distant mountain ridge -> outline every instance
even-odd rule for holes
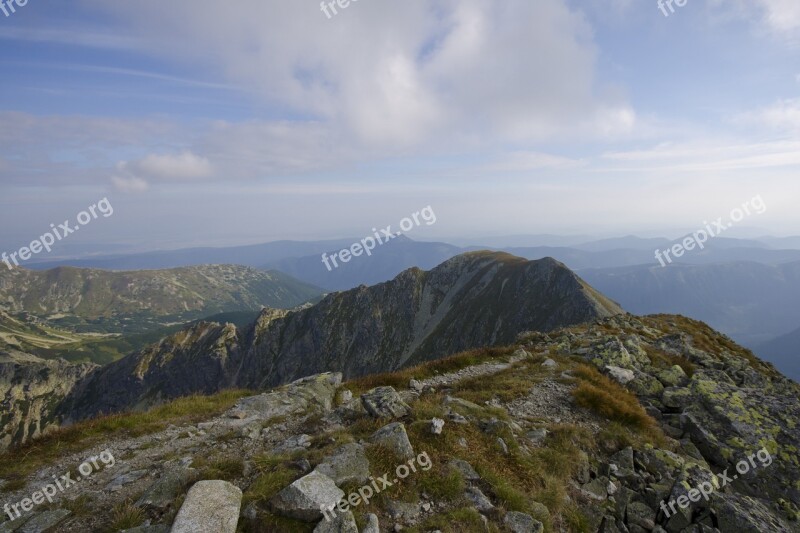
[[[278,272],[266,272],[247,267],[227,265],[207,265],[166,270],[119,272],[61,267],[46,271],[34,271],[23,269],[0,269],[0,309],[10,314],[29,313],[37,317],[47,319],[53,323],[89,331],[128,331],[138,322],[157,324],[161,320],[187,321],[222,312],[250,310],[257,310],[263,307],[292,308],[318,296],[323,291]]]
[[[754,346],[754,351],[760,356],[772,362],[788,376],[793,378],[795,381],[800,382],[800,328],[780,336],[768,342]]]
[[[149,348],[98,370],[76,388],[61,412],[78,419],[98,414],[145,406],[165,399],[196,392],[209,393],[232,387],[261,389],[322,371],[340,371],[348,378],[389,371],[472,348],[512,342],[520,332],[531,330],[544,331],[623,313],[620,307],[592,289],[565,266],[553,260],[528,261],[507,254],[483,252],[460,255],[427,272],[415,268],[406,271],[390,282],[329,295],[315,306],[296,311],[265,310],[252,327],[240,331],[232,325],[200,324],[178,333]]]

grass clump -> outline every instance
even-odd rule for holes
[[[242,477],[244,472],[244,462],[240,457],[224,456],[209,460],[204,458],[195,458],[193,467],[199,470],[201,480],[219,480],[232,481]]]
[[[572,392],[577,405],[588,409],[612,422],[616,422],[660,442],[663,436],[655,420],[647,414],[635,395],[624,389],[618,384],[589,365],[580,365],[573,373],[580,381],[578,385]]]
[[[116,504],[112,510],[110,529],[116,531],[131,529],[140,525],[145,521],[146,517],[145,512],[130,501],[127,501]]]
[[[485,531],[485,527],[480,514],[473,508],[464,507],[430,517],[423,522],[420,526],[411,528],[407,530],[413,533],[417,533],[438,530],[444,533],[461,533],[467,531]],[[496,525],[489,523],[489,532],[500,532]]]

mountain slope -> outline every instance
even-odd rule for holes
[[[61,267],[41,272],[19,269],[0,269],[0,310],[13,314],[26,312],[56,324],[87,331],[117,332],[122,331],[139,331],[171,321],[182,322],[221,312],[259,309],[264,306],[283,308],[291,308],[318,296],[322,291],[280,273],[264,272],[247,267],[224,265],[208,265],[167,270],[112,272]]]
[[[757,354],[767,360],[772,362],[788,376],[792,378],[796,381],[800,382],[800,327],[790,333],[780,336],[768,342],[756,346],[754,350]]]
[[[201,324],[173,336],[152,347],[103,368],[79,386],[62,412],[77,418],[139,406],[193,392],[210,392],[230,387],[263,388],[322,371],[339,371],[349,378],[393,370],[471,348],[512,342],[520,332],[533,329],[543,331],[621,313],[621,309],[581,281],[573,272],[552,259],[531,262],[505,254],[483,252],[460,255],[427,272],[417,269],[408,270],[390,282],[330,295],[313,307],[293,312],[265,310],[253,326],[242,333],[231,325]]]
[[[244,391],[178,400],[156,410],[82,423],[49,438],[0,456],[0,477],[13,483],[5,498],[13,503],[29,496],[54,474],[74,471],[86,458],[100,455],[104,463],[69,491],[56,494],[53,505],[0,524],[0,530],[30,531],[47,519],[53,533],[116,531],[142,525],[144,530],[209,531],[223,506],[230,511],[231,531],[289,533],[317,531],[568,532],[755,533],[800,531],[800,461],[800,387],[705,325],[679,316],[616,316],[547,333],[524,333],[509,347],[476,350],[397,372],[344,382],[340,373],[317,374],[255,396]],[[318,506],[335,504],[340,497],[339,520],[327,523]]]

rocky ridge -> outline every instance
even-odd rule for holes
[[[87,479],[46,509],[24,519],[49,523],[55,531],[117,531],[122,524],[140,531],[181,531],[182,524],[211,523],[213,509],[240,511],[235,529],[228,521],[211,531],[347,531],[356,532],[401,531],[529,531],[651,532],[662,533],[800,531],[798,449],[800,442],[800,387],[710,328],[682,317],[621,315],[548,333],[524,333],[508,348],[473,352],[393,373],[343,382],[338,372],[312,376],[263,394],[247,397],[221,416],[191,425],[179,424],[154,434],[129,439],[113,435],[83,452],[64,457],[30,475],[27,487],[3,496],[15,502],[55,475],[73,468],[88,456],[108,448],[117,458],[116,464]],[[318,506],[333,504],[386,473],[393,484],[367,503],[347,505],[328,523]],[[394,481],[396,466],[425,453],[431,466]],[[771,461],[752,460],[748,472],[728,481],[739,463],[763,449]],[[661,503],[683,498],[691,504],[675,513],[665,513]],[[709,497],[694,499],[693,487],[720,485]]]
[[[546,331],[624,312],[617,305],[597,293],[563,265],[551,259],[528,261],[506,254],[479,252],[458,256],[427,272],[410,268],[390,282],[329,295],[317,304],[293,312],[265,309],[255,324],[243,331],[217,324],[201,324],[172,336],[153,347],[106,366],[79,385],[61,409],[63,416],[79,419],[196,392],[207,393],[234,387],[260,390],[324,371],[340,371],[346,379],[392,371],[477,347],[511,343],[519,332],[527,330]]]

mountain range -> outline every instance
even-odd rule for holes
[[[205,265],[164,270],[121,272],[63,267],[42,271],[19,269],[10,270],[0,269],[0,310],[10,314],[29,314],[52,325],[65,327],[77,332],[102,333],[140,333],[170,323],[180,323],[227,311],[258,310],[264,307],[291,308],[321,296],[322,290],[278,272],[268,272],[247,267],[231,265]]]
[[[210,394],[228,388],[262,389],[322,371],[337,371],[348,377],[395,370],[469,349],[512,342],[519,333],[530,330],[544,331],[622,313],[622,309],[590,287],[565,266],[551,259],[529,261],[503,253],[475,252],[454,258],[427,272],[414,267],[389,282],[328,295],[316,304],[293,310],[265,309],[254,323],[242,329],[232,324],[196,323],[120,360],[94,369],[70,387],[68,396],[44,386],[27,392],[23,403],[19,397],[6,397],[6,404],[22,410],[44,397],[51,411],[37,409],[32,420],[28,414],[15,415],[0,435],[15,435],[24,441],[47,427],[100,414],[141,408],[193,393]],[[7,383],[15,382],[12,365]],[[33,433],[20,428],[36,428]]]
[[[244,247],[206,248],[76,259],[67,262],[71,264],[104,268],[153,268],[161,266],[179,266],[224,260],[237,261],[255,268],[277,270],[324,290],[347,290],[363,284],[370,285],[392,279],[402,271],[414,267],[429,269],[459,254],[480,249],[503,250],[531,260],[553,257],[600,287],[602,292],[633,312],[648,313],[664,312],[679,313],[705,321],[744,345],[756,350],[769,341],[797,329],[800,323],[796,301],[800,295],[794,271],[800,259],[800,237],[716,238],[709,240],[704,250],[695,250],[663,268],[654,258],[654,250],[665,250],[676,241],[664,238],[642,238],[634,236],[596,240],[584,236],[522,235],[486,239],[487,246],[469,246],[464,239],[457,245],[432,242],[417,242],[403,236],[377,248],[371,257],[362,256],[329,271],[321,260],[322,252],[331,255],[349,246],[355,239],[308,242],[284,241]],[[776,359],[769,350],[763,354],[795,379],[800,379],[796,361],[800,348],[798,344]],[[44,263],[32,267],[39,268],[49,265]]]

